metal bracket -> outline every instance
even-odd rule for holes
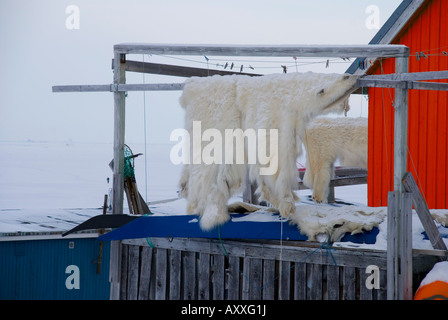
[[[120,54],[120,62],[121,64],[125,64],[126,62],[126,54],[122,54],[124,53]]]

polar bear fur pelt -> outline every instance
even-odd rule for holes
[[[340,161],[341,165],[367,169],[367,128],[368,122],[367,118],[350,118],[319,118],[312,121],[306,129],[303,140],[306,151],[306,169],[303,181],[305,185],[313,190],[313,200],[318,203],[326,202],[329,192],[329,184],[334,172],[334,164],[336,160]]]
[[[334,74],[307,73],[276,74],[258,77],[240,76],[216,76],[204,78],[191,78],[186,81],[180,103],[186,111],[185,126],[190,135],[194,135],[194,121],[200,121],[201,129],[204,134],[210,129],[220,132],[223,138],[227,129],[255,130],[262,129],[277,129],[278,139],[265,148],[273,151],[268,155],[270,164],[277,162],[276,170],[270,174],[260,175],[260,170],[264,168],[259,162],[252,164],[223,163],[203,164],[198,158],[199,153],[193,149],[199,145],[190,144],[191,162],[184,165],[180,179],[181,195],[187,198],[187,213],[201,215],[200,223],[201,229],[208,230],[227,221],[230,217],[227,211],[227,201],[235,192],[243,187],[248,165],[250,180],[258,182],[260,194],[278,209],[282,216],[288,216],[295,211],[294,203],[296,199],[293,191],[297,185],[297,175],[296,158],[302,153],[302,137],[307,123],[319,115],[333,111],[340,113],[348,108],[348,97],[356,87],[357,76]],[[203,137],[199,148],[204,151],[207,146]],[[244,152],[247,161],[248,144],[246,140]],[[222,159],[228,150],[222,150]]]

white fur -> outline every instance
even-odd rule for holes
[[[201,227],[205,229],[212,229],[215,225],[224,223],[230,218],[226,207],[228,198],[241,187],[245,176],[245,165],[208,164],[184,164],[180,180],[181,195],[188,200],[187,213],[192,214],[202,214]],[[230,129],[241,128],[241,115],[235,106],[236,88],[236,76],[230,76],[224,77],[216,76],[204,78],[193,78],[186,81],[184,90],[180,100],[181,106],[186,108],[185,127],[192,137],[192,127],[193,121],[201,121],[202,131],[212,128],[218,129],[224,137],[224,129]],[[192,145],[190,155],[193,156]]]
[[[329,184],[334,172],[334,163],[338,158],[342,166],[358,167],[367,169],[367,127],[368,119],[359,117],[361,118],[319,118],[310,123],[306,129],[303,141],[306,149],[306,171],[304,177],[304,184],[308,187],[313,189],[313,200],[319,203],[327,201],[329,190]]]
[[[340,112],[347,108],[347,98],[355,86],[357,77],[337,74],[320,74],[308,72],[308,73],[277,74],[260,77],[234,76],[216,76],[205,78],[192,78],[186,81],[180,103],[186,110],[186,129],[191,133],[193,121],[202,121],[202,131],[211,128],[217,129],[224,135],[224,129],[278,129],[279,134],[278,153],[278,171],[272,175],[259,175],[260,164],[250,165],[250,180],[257,180],[261,196],[278,208],[283,217],[295,212],[294,203],[297,199],[293,192],[297,183],[296,157],[301,154],[302,137],[306,124],[316,116],[333,111]],[[220,165],[191,164],[184,166],[180,183],[183,195],[188,201],[188,212],[201,215],[200,225],[205,230],[210,229],[228,220],[227,200],[244,185],[247,165],[230,164]]]
[[[310,241],[317,241],[320,235],[326,235],[331,242],[338,241],[348,232],[352,234],[356,234],[365,231],[370,231],[373,227],[377,227],[384,219],[387,215],[387,207],[344,206],[342,207],[326,206],[320,206],[298,205],[295,214],[291,216],[290,223],[298,226],[301,233],[306,235]]]

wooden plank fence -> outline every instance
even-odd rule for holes
[[[149,245],[146,239],[123,240],[122,247],[120,294],[120,299],[135,300],[266,300],[386,300],[387,262],[386,252],[355,249],[330,249],[324,248],[320,244],[289,241],[287,245],[272,241],[265,243],[254,241],[224,241],[205,239],[180,239],[151,238]],[[366,273],[366,268],[371,265],[377,266],[379,271],[379,289],[370,289],[365,285],[370,273]]]

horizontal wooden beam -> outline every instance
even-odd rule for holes
[[[122,84],[118,85],[117,91],[176,91],[183,90],[184,84],[185,83],[162,83],[158,84]]]
[[[357,85],[360,87],[371,87],[392,88],[404,88],[406,87],[406,83],[405,81],[386,79],[370,79],[362,78],[357,80]]]
[[[408,82],[408,89],[428,90],[448,91],[448,83],[442,83],[428,82],[410,81],[412,82]]]
[[[150,54],[173,55],[183,55],[232,56],[249,56],[282,57],[386,57],[405,57],[409,56],[409,48],[403,45],[218,45],[171,44],[153,44],[131,43],[123,43],[114,45],[114,52],[124,54]]]
[[[157,84],[122,84],[116,85],[112,84],[104,85],[68,85],[52,86],[52,92],[107,92],[140,91],[174,91],[183,90],[184,83],[161,83]],[[415,81],[405,81],[385,79],[370,79],[360,78],[356,84],[360,87],[371,87],[394,88],[402,88],[424,90],[431,90],[448,91],[448,83],[423,82]]]
[[[108,85],[63,85],[53,86],[52,88],[52,92],[105,92],[111,92],[114,90],[111,90],[111,86],[110,84]]]
[[[352,185],[367,184],[367,175],[361,175],[357,176],[345,177],[334,178],[330,180],[330,184],[329,185],[330,187],[334,187],[347,186]],[[305,190],[309,189],[308,187],[304,185],[302,181],[301,180],[298,184],[298,190]]]
[[[192,76],[203,77],[217,75],[235,75],[233,74],[252,76],[261,76],[261,74],[239,72],[224,70],[220,70],[200,68],[172,65],[153,63],[135,61],[127,60],[125,66],[125,70],[130,72],[134,72],[150,74],[154,74],[171,76],[186,77],[194,77]],[[113,67],[113,59],[112,61],[112,69]]]
[[[329,187],[335,187],[351,185],[366,184],[367,182],[367,170],[361,168],[353,167],[336,167],[334,175],[335,177],[330,180]],[[302,181],[299,181],[298,186],[298,190],[303,190],[310,189],[304,185]],[[303,180],[304,175],[306,171],[299,171],[299,179]]]
[[[366,75],[361,79],[370,80],[397,80],[410,81],[433,80],[448,79],[448,70],[444,70],[440,71],[420,72],[409,73],[395,74]]]
[[[448,258],[448,252],[447,250],[431,249],[413,249],[413,255],[428,255],[432,256],[443,257]]]
[[[341,178],[345,177],[362,176],[367,175],[367,170],[359,167],[354,167],[336,166],[334,169],[334,177]],[[300,169],[299,172],[299,178],[303,180],[306,169]]]
[[[323,244],[309,241],[284,241],[281,243],[273,244],[275,241],[262,240],[262,242],[258,241],[244,240],[237,241],[233,240],[212,241],[209,239],[185,238],[161,238],[151,237],[153,247],[179,250],[183,250],[211,254],[223,254],[223,246],[225,246],[226,251],[229,255],[239,257],[244,257],[297,262],[303,260],[307,263],[320,264],[327,264],[326,259],[322,259],[322,251],[315,254],[309,254],[322,247]],[[347,266],[361,268],[365,268],[374,261],[377,266],[382,269],[386,267],[386,255],[384,251],[380,250],[365,250],[340,247],[330,247],[337,260],[338,267]],[[146,239],[126,239],[121,242],[125,244],[143,246],[148,246]]]
[[[106,85],[70,85],[52,86],[52,92],[116,92],[139,91],[174,91],[183,90],[184,83],[162,83],[158,84],[122,84],[116,85],[112,84]]]
[[[357,80],[357,85],[360,87],[370,87],[393,88],[412,89],[423,90],[429,90],[448,91],[448,83],[427,82],[399,80],[385,79],[362,78]]]

